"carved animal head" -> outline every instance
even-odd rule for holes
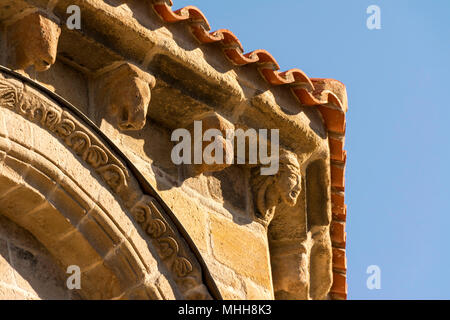
[[[8,30],[8,40],[11,49],[10,56],[15,69],[24,70],[30,66],[34,66],[37,72],[47,71],[56,61],[58,42],[61,30],[58,24],[38,12],[28,15],[11,25]]]
[[[111,116],[115,117],[119,129],[123,131],[134,130],[139,130],[143,128],[146,122],[146,118],[151,98],[151,90],[155,84],[155,78],[149,74],[128,63],[125,63],[107,74],[101,80],[99,98],[99,103],[103,103]]]
[[[131,79],[121,79],[111,93],[110,102],[111,113],[116,117],[118,126],[122,131],[133,130],[139,130],[143,128],[146,122],[146,117],[151,97],[151,92],[149,84],[138,78]]]

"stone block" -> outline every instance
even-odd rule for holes
[[[78,230],[72,232],[60,240],[52,243],[46,244],[48,249],[61,263],[65,267],[72,265],[77,265],[81,270],[81,272],[98,263],[103,259],[100,256],[82,234]]]
[[[20,288],[15,288],[11,286],[6,285],[2,283],[0,283],[0,300],[39,300],[39,298],[31,293],[18,289]]]
[[[271,271],[270,267],[268,247],[266,242],[263,238],[262,234],[254,235],[251,229],[239,226],[232,222],[222,218],[211,216],[211,233],[213,253],[217,260],[233,269],[239,274],[251,279],[263,287],[271,291],[272,289]]]
[[[50,256],[45,254],[46,250],[41,251],[40,254],[35,254],[25,249],[24,249],[11,244],[11,259],[14,265],[14,276],[17,286],[25,291],[35,293],[35,295],[42,299],[60,299],[68,296],[62,272],[61,271]]]
[[[206,227],[207,223],[206,212],[201,206],[196,203],[186,194],[175,188],[167,190],[161,190],[160,193],[161,197],[172,210],[192,239],[200,251],[205,252],[207,251],[207,246],[208,236]]]
[[[27,15],[10,26],[7,31],[8,39],[8,46],[11,50],[9,60],[15,70],[24,70],[30,66],[34,66],[35,70],[40,72],[48,70],[54,64],[56,60],[58,42],[61,31],[59,25],[45,15],[44,12],[36,12]]]
[[[246,300],[273,300],[273,293],[265,288],[263,288],[259,286],[252,281],[248,279],[245,279],[245,284]]]
[[[7,240],[1,239],[5,237],[5,235],[1,234],[0,234],[0,281],[8,284],[13,285],[15,284],[12,267],[10,263],[10,257]]]
[[[111,299],[116,298],[122,295],[127,286],[123,286],[114,274],[111,269],[107,267],[104,263],[100,263],[93,268],[88,270],[81,273],[81,290],[75,290],[85,299],[94,299],[98,300],[103,299]]]

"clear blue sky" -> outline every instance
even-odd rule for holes
[[[297,66],[311,77],[337,78],[347,86],[349,100],[346,147],[348,154],[346,178],[346,202],[348,206],[347,244],[349,299],[450,299],[450,187],[450,140],[450,0],[419,1],[311,0],[251,0],[245,1],[173,0],[176,8],[191,4],[199,7],[207,16],[213,29],[228,28],[238,36],[247,52],[262,48],[272,53],[284,71]],[[381,8],[381,30],[368,30],[366,26],[366,8],[373,3]],[[366,270],[369,265],[378,265],[381,269],[381,290],[371,290],[366,288]]]

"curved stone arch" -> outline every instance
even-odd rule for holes
[[[32,233],[57,259],[65,268],[69,265],[79,265],[82,272],[81,296],[91,299],[124,298],[159,299],[164,298],[199,299],[220,298],[218,291],[198,253],[165,204],[148,184],[143,184],[143,179],[115,147],[95,126],[74,108],[38,85],[4,68],[0,68],[0,162],[0,212]]]
[[[328,163],[328,156],[320,152],[312,155],[307,161],[302,162],[302,188],[296,205],[292,207],[284,206],[277,208],[283,214],[276,213],[268,228],[268,232],[275,298],[280,299],[296,300],[313,299],[328,299],[332,283],[332,246],[330,234],[331,212],[330,190],[329,186],[330,174]]]

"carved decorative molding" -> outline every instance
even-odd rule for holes
[[[101,141],[98,137],[85,126],[70,112],[47,101],[41,97],[11,81],[0,79],[0,107],[13,111],[30,121],[39,125],[58,138],[79,157],[92,171],[100,176],[103,180],[119,198],[145,232],[149,240],[155,247],[161,260],[171,272],[174,280],[186,299],[211,299],[211,295],[202,280],[202,272],[199,262],[195,260],[194,255],[174,227],[162,205],[157,199],[143,193],[131,179],[131,174],[127,168]]]
[[[136,220],[141,226],[146,233],[152,240],[155,245],[158,249],[160,255],[163,260],[171,260],[170,264],[173,272],[180,278],[186,277],[193,269],[191,262],[180,254],[180,249],[178,243],[175,239],[176,236],[172,228],[166,222],[162,214],[162,209],[155,198],[145,195],[142,198],[131,210]]]

